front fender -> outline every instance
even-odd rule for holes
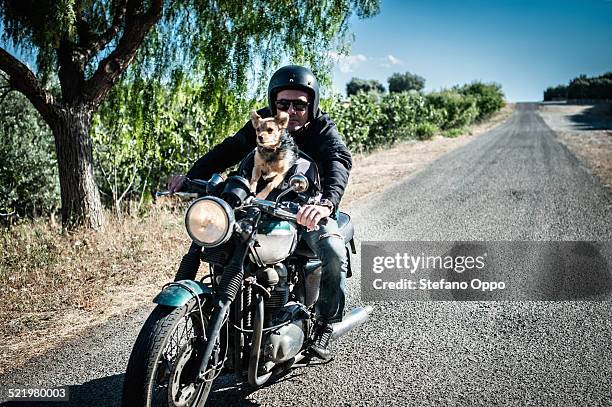
[[[194,297],[194,295],[212,297],[213,291],[211,287],[199,281],[189,280],[182,280],[177,282],[171,283],[165,286],[162,290],[153,300],[153,302],[162,305],[174,307],[181,307]]]

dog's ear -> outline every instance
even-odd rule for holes
[[[289,117],[288,113],[287,112],[278,110],[277,114],[275,118],[276,123],[278,124],[280,128],[286,129],[288,125]]]
[[[259,124],[259,120],[262,118],[258,115],[257,111],[253,110],[251,113],[251,121],[254,128],[257,129],[257,128]]]

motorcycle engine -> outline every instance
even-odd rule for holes
[[[268,327],[272,325],[271,321],[277,310],[284,306],[288,302],[289,294],[288,272],[286,267],[283,263],[278,263],[273,266],[262,269],[257,273],[257,280],[264,286],[272,288],[271,297],[264,302],[264,314],[265,312],[264,326]]]
[[[258,281],[263,285],[272,288],[271,297],[264,302],[264,327],[283,325],[265,335],[263,348],[265,360],[277,363],[286,362],[299,353],[305,340],[306,324],[309,314],[307,310],[303,305],[293,302],[288,302],[290,287],[287,267],[280,262],[271,267],[261,269],[257,274]]]
[[[275,325],[279,325],[289,322],[272,331],[266,336],[263,349],[266,360],[271,361],[277,364],[285,362],[297,355],[301,350],[304,343],[306,330],[306,322],[309,318],[309,314],[305,307],[298,303],[291,302],[277,310],[275,315],[272,320]]]

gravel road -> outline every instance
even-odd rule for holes
[[[375,302],[371,322],[336,342],[337,356],[330,364],[299,369],[273,385],[254,391],[230,377],[218,382],[211,398],[211,405],[375,406],[379,405],[422,406],[436,405],[469,406],[488,405],[579,406],[612,405],[612,304],[608,302]],[[508,121],[464,147],[454,151],[375,198],[350,207],[359,240],[612,240],[612,195],[556,140],[556,136],[537,114],[535,104],[520,104]],[[132,344],[149,308],[115,319],[57,350],[27,364],[24,368],[0,377],[0,386],[69,386],[72,405],[111,406],[119,404],[124,370]],[[350,306],[361,305],[359,259],[355,256],[355,275],[349,282]]]

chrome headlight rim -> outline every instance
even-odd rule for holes
[[[211,196],[208,196],[200,198],[193,201],[187,210],[185,217],[185,227],[190,238],[197,244],[203,247],[215,247],[226,243],[230,238],[233,232],[235,223],[234,211],[228,203],[219,198]],[[196,238],[190,229],[188,220],[190,213],[194,207],[196,207],[197,203],[202,201],[212,201],[221,207],[226,217],[227,224],[227,228],[221,239],[218,239],[216,242],[210,243],[203,242]]]

